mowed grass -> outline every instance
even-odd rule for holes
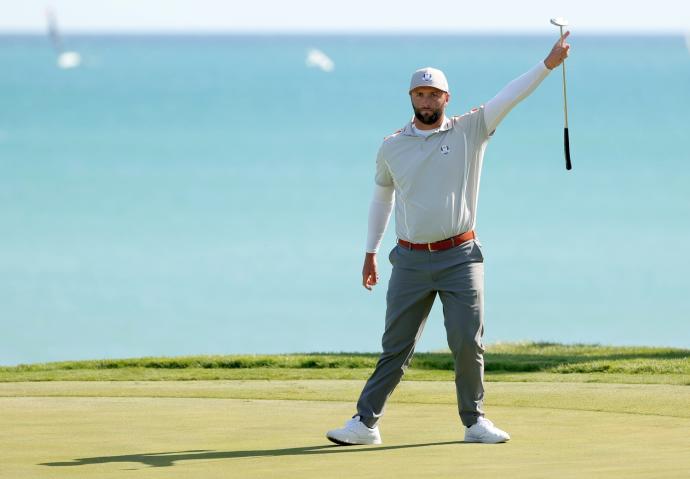
[[[181,478],[289,478],[312,479],[327,477],[370,478],[455,478],[462,474],[476,478],[611,478],[688,477],[690,466],[690,351],[681,349],[614,347],[542,343],[492,344],[486,355],[487,382],[485,408],[489,417],[512,434],[510,443],[493,446],[462,443],[463,431],[458,419],[451,358],[447,352],[417,354],[403,381],[392,396],[381,424],[383,446],[343,448],[331,445],[324,436],[326,430],[340,425],[354,413],[357,398],[376,361],[377,354],[319,354],[236,356],[207,356],[74,361],[0,368],[0,478],[118,478],[122,477]]]
[[[511,442],[499,445],[464,444],[451,382],[406,381],[394,392],[381,425],[384,445],[343,448],[331,445],[324,436],[326,430],[341,425],[352,413],[362,381],[332,380],[298,381],[251,381],[119,382],[29,382],[0,384],[0,448],[3,452],[0,478],[109,478],[124,477],[179,478],[289,478],[312,479],[327,477],[370,478],[457,478],[459,472],[475,478],[505,477],[516,478],[684,478],[690,470],[690,398],[686,386],[534,383],[487,383],[487,412],[490,418],[511,433]]]
[[[371,373],[379,355],[374,353],[313,353],[309,354],[156,357],[57,362],[0,367],[0,382],[72,380],[87,381],[161,380],[268,379],[364,379]],[[488,345],[485,357],[485,369],[488,381],[527,381],[641,383],[683,384],[690,385],[690,350],[673,348],[629,347],[617,347],[596,345],[567,345],[551,343],[527,342]],[[405,380],[447,380],[453,377],[453,359],[449,352],[417,353],[406,375]]]

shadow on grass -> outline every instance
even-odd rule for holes
[[[116,463],[139,463],[153,467],[169,467],[180,461],[196,460],[229,459],[256,457],[290,456],[332,454],[358,453],[402,449],[460,444],[466,444],[461,441],[447,441],[441,442],[398,445],[394,446],[361,447],[355,446],[345,447],[333,445],[324,445],[277,449],[255,450],[223,451],[195,450],[172,452],[134,454],[130,455],[108,456],[81,458],[71,461],[41,463],[37,465],[57,467],[62,466],[79,466],[93,464]]]

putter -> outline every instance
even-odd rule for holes
[[[571,170],[572,166],[570,156],[569,140],[568,121],[567,106],[566,87],[566,83],[565,60],[563,60],[562,65],[563,87],[564,113],[565,117],[564,136],[564,143],[566,166],[566,170]],[[560,28],[561,39],[563,36],[563,27],[568,25],[568,21],[561,17],[551,18],[550,23]]]

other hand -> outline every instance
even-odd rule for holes
[[[376,253],[366,253],[362,273],[362,284],[367,290],[372,290],[373,286],[377,284],[378,280]]]

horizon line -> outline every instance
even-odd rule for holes
[[[442,36],[462,36],[466,35],[479,36],[554,36],[552,32],[538,30],[516,29],[512,30],[484,29],[466,29],[460,30],[440,29],[436,30],[404,29],[371,30],[367,29],[344,29],[340,30],[298,29],[275,30],[265,29],[206,29],[202,30],[184,29],[67,29],[61,29],[62,35],[178,35],[182,36],[243,35],[268,36],[274,35],[293,36],[319,35],[326,36]],[[690,30],[661,29],[657,30],[647,29],[623,29],[614,31],[601,29],[585,29],[574,32],[576,35],[609,37],[630,35],[647,36],[673,36],[690,37]],[[42,29],[0,29],[0,35],[45,35],[46,31]]]

